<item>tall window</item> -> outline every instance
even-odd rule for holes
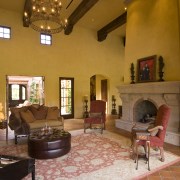
[[[61,116],[62,116],[66,119],[70,118],[74,118],[74,78],[66,78],[60,77],[60,112]]]
[[[0,26],[0,38],[10,39],[10,35],[11,29],[8,27]]]

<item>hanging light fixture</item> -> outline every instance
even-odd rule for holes
[[[29,13],[28,12],[24,12],[25,19],[26,18],[29,22],[30,27],[39,32],[46,34],[53,34],[61,32],[67,25],[67,20],[60,17],[60,14],[62,9],[62,5],[60,1],[61,0],[31,0],[31,9]]]

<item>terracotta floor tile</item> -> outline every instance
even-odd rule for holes
[[[161,180],[163,179],[159,176],[155,176],[151,175],[149,177],[148,175],[148,180]]]
[[[170,169],[171,171],[180,172],[180,166],[170,166]]]
[[[172,172],[173,171],[165,171],[161,170],[159,173],[161,177],[166,177],[170,178],[171,177],[172,178],[173,177]]]
[[[180,180],[180,172],[172,172],[173,177],[177,180]]]
[[[146,177],[142,178],[138,180],[148,180],[148,178]]]

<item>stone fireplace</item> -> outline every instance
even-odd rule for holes
[[[119,95],[122,101],[122,116],[120,119],[116,119],[116,127],[124,130],[131,131],[132,126],[136,123],[140,126],[149,126],[150,123],[153,124],[157,113],[157,109],[163,104],[167,104],[171,109],[171,114],[170,119],[168,125],[165,141],[166,142],[176,145],[180,146],[180,81],[175,82],[160,82],[144,83],[132,84],[122,85],[118,86]]]

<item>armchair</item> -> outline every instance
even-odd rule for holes
[[[163,162],[165,161],[164,152],[164,148],[163,148],[165,136],[168,123],[170,115],[170,108],[166,105],[164,104],[160,106],[158,110],[157,115],[155,122],[154,128],[148,129],[145,130],[145,131],[150,133],[150,137],[149,138],[150,142],[150,146],[152,147],[159,148],[160,152],[161,160]],[[141,145],[145,147],[146,143],[145,141],[141,140],[138,143],[138,145]],[[135,130],[137,133],[138,129],[137,127],[136,129],[132,130],[132,136],[136,135],[135,134]],[[146,148],[145,149],[146,151]]]
[[[86,129],[90,128],[91,129],[93,124],[100,124],[101,134],[103,133],[103,129],[105,129],[106,115],[106,102],[101,100],[93,100],[95,101],[91,101],[90,106],[89,117],[85,118],[84,121],[84,133],[86,133]]]

